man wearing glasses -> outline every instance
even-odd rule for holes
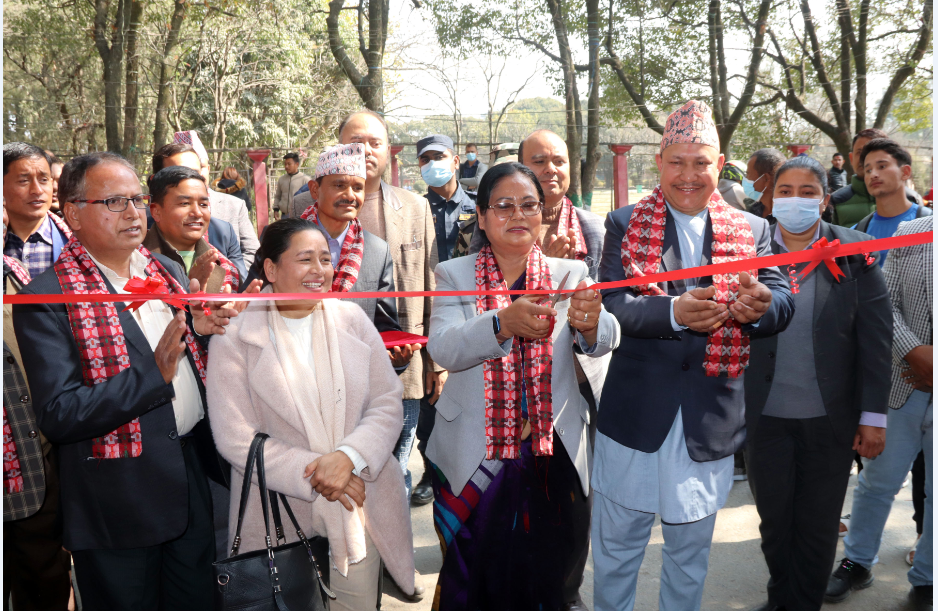
[[[13,305],[13,321],[39,429],[58,447],[64,547],[72,552],[80,594],[86,609],[211,609],[213,602],[212,565],[215,555],[212,512],[208,478],[227,486],[227,467],[215,450],[209,426],[203,378],[207,359],[207,336],[221,332],[238,309],[218,307],[209,312],[163,301],[147,301],[130,310],[125,303],[89,303]],[[94,153],[70,159],[62,171],[59,194],[65,217],[74,234],[51,269],[34,278],[21,294],[77,295],[127,294],[144,281],[180,298],[200,288],[177,263],[140,247],[147,233],[145,210],[149,202],[130,163],[114,153]]]

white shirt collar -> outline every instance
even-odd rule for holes
[[[123,287],[131,277],[146,278],[146,273],[145,269],[148,263],[147,258],[138,250],[134,250],[130,259],[130,278],[125,278],[121,276],[115,271],[101,263],[89,251],[89,255],[102,273],[114,286],[116,290],[123,292]]]

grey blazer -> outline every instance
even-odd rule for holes
[[[391,292],[395,290],[393,274],[393,262],[387,242],[364,230],[364,251],[358,277],[350,292]],[[386,331],[401,330],[399,323],[395,297],[385,297],[381,298],[350,298],[346,301],[355,303],[361,307],[380,333]]]
[[[428,349],[434,361],[449,371],[448,380],[437,403],[434,428],[427,447],[427,457],[443,471],[455,494],[459,494],[485,458],[484,380],[483,375],[484,361],[507,356],[512,348],[513,339],[497,344],[493,328],[494,309],[477,316],[475,296],[461,297],[436,297],[433,302]],[[553,333],[552,390],[555,451],[566,450],[578,473],[584,493],[588,495],[592,453],[588,438],[589,413],[587,404],[580,393],[573,362],[576,344],[584,353],[588,348],[579,334],[575,343],[565,316],[570,299],[557,303],[558,317]],[[475,265],[477,256],[470,255],[438,264],[435,271],[437,291],[475,290]],[[603,310],[598,328],[597,343],[590,357],[597,358],[609,354],[618,346],[620,334],[618,324],[612,315]],[[574,287],[583,279],[592,284],[584,262],[563,259],[547,258],[555,289],[566,273],[571,272],[567,286]]]

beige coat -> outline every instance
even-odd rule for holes
[[[206,388],[214,438],[219,451],[232,466],[229,548],[236,529],[243,471],[248,449],[256,431],[271,435],[265,445],[265,468],[269,488],[286,494],[306,535],[315,535],[311,527],[318,504],[329,503],[314,492],[303,473],[306,466],[320,455],[310,451],[306,433],[289,388],[295,382],[287,379],[270,336],[267,315],[268,302],[252,302],[229,326],[225,334],[211,338]],[[361,475],[366,484],[365,526],[395,582],[407,592],[414,592],[414,570],[412,531],[402,472],[392,453],[403,425],[400,382],[387,357],[382,340],[359,306],[339,301],[334,315],[346,383],[346,437],[336,445],[347,445],[358,451],[368,465]],[[244,518],[241,552],[265,548],[265,530],[259,499],[259,488],[254,484]],[[289,542],[297,539],[291,528],[285,528]]]
[[[434,270],[439,260],[435,233],[428,201],[421,195],[381,182],[386,237],[394,264],[394,275],[396,291],[432,291],[435,287]],[[399,321],[403,332],[428,336],[432,301],[431,297],[407,297],[397,299]],[[443,369],[434,365],[425,348],[421,353],[421,358],[414,357],[401,377],[404,387],[404,399],[421,399],[425,394],[424,372],[430,367],[438,371]]]

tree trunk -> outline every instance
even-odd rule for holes
[[[126,78],[123,149],[126,155],[130,155],[136,147],[137,135],[138,95],[139,59],[137,52],[137,33],[144,14],[144,0],[127,0],[131,5],[130,15],[127,33],[126,50]]]
[[[599,71],[600,17],[599,0],[587,0],[586,4],[587,12],[587,27],[589,46],[589,79],[590,89],[588,99],[586,161],[583,174],[581,178],[581,189],[584,207],[590,208],[592,199],[596,169],[601,156],[599,152],[599,87],[600,75]]]
[[[580,185],[580,171],[582,120],[581,115],[578,111],[579,99],[576,79],[577,75],[568,39],[561,0],[546,0],[550,13],[560,53],[561,67],[564,80],[566,116],[566,140],[570,165],[570,183],[568,191],[568,195],[576,205],[580,205],[579,189]]]
[[[175,0],[173,11],[161,61],[158,88],[158,93],[153,141],[154,151],[168,142],[168,119],[171,94],[169,84],[174,72],[174,64],[171,58],[173,52],[178,43],[179,34],[185,18],[187,7],[187,0]]]
[[[359,50],[367,66],[367,75],[362,75],[349,55],[341,38],[339,19],[345,0],[330,0],[329,5],[329,12],[326,19],[330,49],[337,63],[346,75],[367,108],[379,113],[383,113],[383,78],[382,74],[383,55],[387,38],[387,24],[389,8],[387,0],[370,0],[368,4],[368,47],[365,43],[361,11],[365,10],[363,5],[359,10],[358,28]]]
[[[121,125],[121,89],[124,34],[129,15],[130,0],[118,0],[118,4],[113,29],[113,35],[109,37],[109,0],[96,0],[95,5],[94,32],[94,42],[103,63],[103,82],[105,93],[105,126],[107,149],[120,154],[122,148]],[[112,38],[112,44],[108,44],[108,38]]]

